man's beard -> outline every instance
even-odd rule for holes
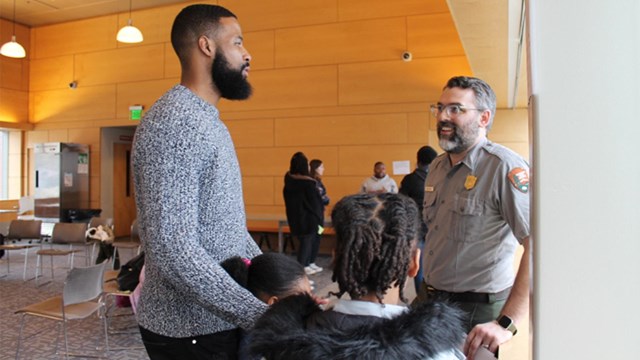
[[[475,142],[478,136],[480,128],[478,122],[471,122],[462,127],[458,126],[452,122],[448,121],[444,121],[437,124],[438,132],[439,144],[442,149],[448,153],[458,154],[463,152],[470,148]],[[448,137],[444,137],[441,134],[441,130],[444,125],[452,128],[452,134]]]
[[[217,48],[215,58],[212,65],[212,81],[220,92],[221,97],[231,100],[243,100],[250,97],[252,93],[252,88],[250,84],[242,74],[244,69],[250,65],[247,63],[243,64],[240,70],[232,69],[223,53]]]

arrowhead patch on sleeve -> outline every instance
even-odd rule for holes
[[[527,193],[529,189],[529,177],[528,172],[524,169],[519,167],[511,170],[508,174],[508,178],[512,185],[517,189],[523,193]]]

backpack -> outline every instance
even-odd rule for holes
[[[131,259],[121,267],[117,277],[118,286],[121,291],[133,291],[139,282],[139,278],[142,268],[144,264],[144,251],[139,254]]]

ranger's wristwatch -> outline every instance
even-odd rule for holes
[[[509,317],[505,315],[501,315],[497,320],[498,324],[505,329],[509,331],[515,336],[517,332],[517,329],[512,319]]]

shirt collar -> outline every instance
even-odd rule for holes
[[[468,167],[470,170],[474,170],[476,166],[478,158],[480,154],[481,149],[488,143],[488,138],[483,138],[468,151],[461,163]]]
[[[349,300],[339,299],[334,302],[330,308],[334,311],[345,314],[350,315],[375,316],[375,317],[389,319],[393,318],[407,311],[409,309],[405,306],[386,304],[381,304],[367,301]]]

